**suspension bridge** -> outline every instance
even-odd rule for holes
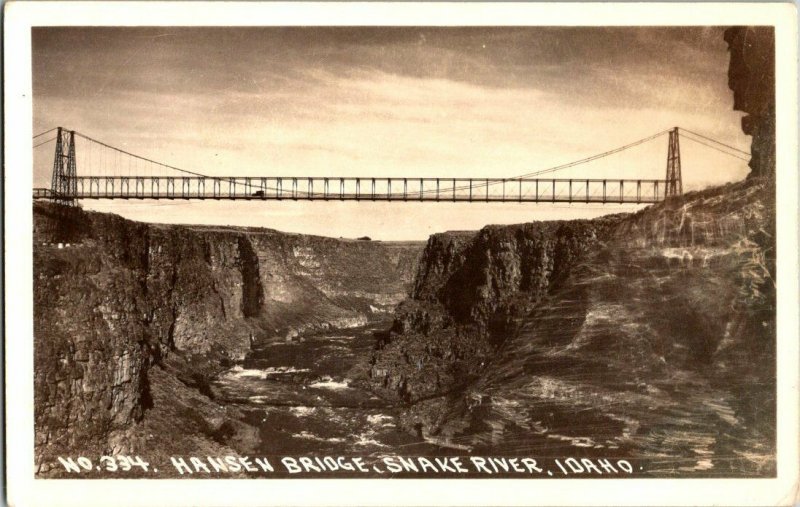
[[[54,136],[35,144],[34,149],[55,141],[51,188],[33,188],[33,199],[46,199],[66,205],[75,205],[79,200],[106,199],[264,200],[432,202],[609,203],[651,204],[683,193],[681,170],[680,137],[684,138],[743,160],[751,154],[700,134],[676,126],[611,150],[568,163],[509,178],[365,177],[217,176],[186,170],[140,156],[110,145],[73,130],[57,127],[34,136],[34,141],[55,132]],[[557,178],[544,176],[625,151],[666,135],[668,139],[665,179],[633,179]],[[78,154],[76,147],[78,139],[87,143],[87,153]]]

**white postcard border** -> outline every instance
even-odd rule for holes
[[[6,425],[8,498],[11,505],[198,505],[430,505],[434,504],[501,505],[775,505],[794,504],[798,498],[798,287],[797,12],[793,3],[560,3],[357,3],[133,2],[10,2],[5,5],[5,146],[6,404]],[[31,79],[31,26],[158,25],[163,26],[347,25],[440,26],[564,25],[583,26],[612,25],[775,25],[776,42],[777,166],[778,380],[778,478],[772,479],[398,479],[145,480],[51,480],[34,478],[33,453],[33,370],[31,152],[32,122]]]

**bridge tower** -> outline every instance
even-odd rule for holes
[[[679,137],[679,131],[678,127],[674,127],[669,133],[669,139],[667,159],[666,178],[666,184],[665,197],[669,197],[682,195],[682,182]]]
[[[74,206],[76,202],[75,197],[77,194],[77,169],[75,147],[75,131],[65,131],[62,127],[58,127],[57,132],[51,187],[53,201],[66,205]]]

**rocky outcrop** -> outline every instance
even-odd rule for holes
[[[438,444],[497,455],[609,456],[658,459],[662,469],[647,473],[667,475],[685,472],[708,476],[775,474],[775,188],[769,180],[755,179],[673,198],[632,215],[597,220],[486,228],[475,235],[440,235],[431,239],[421,262],[412,298],[400,305],[393,330],[373,359],[371,383],[378,393],[405,401],[402,425]]]
[[[725,31],[724,36],[730,50],[730,61],[728,75],[728,85],[734,93],[734,109],[748,113],[742,119],[742,129],[745,134],[752,136],[750,169],[750,177],[775,176],[775,45],[774,28],[769,26],[753,26],[751,27],[731,27]]]
[[[130,447],[135,426],[154,405],[153,367],[181,380],[181,385],[199,388],[226,363],[243,358],[254,343],[275,338],[283,340],[302,332],[357,325],[386,316],[391,307],[407,295],[422,244],[354,241],[286,234],[263,229],[225,228],[150,225],[129,221],[113,215],[86,212],[38,202],[34,206],[34,290],[36,462],[46,467],[57,453],[74,449],[99,455]]]
[[[477,233],[442,233],[431,237],[423,254],[411,298],[399,305],[391,331],[381,341],[374,357],[370,377],[373,385],[408,402],[446,393],[469,381],[483,369],[486,363],[519,322],[559,281],[565,278],[585,251],[598,247],[621,216],[610,216],[592,221],[542,222],[511,226],[489,226]]]

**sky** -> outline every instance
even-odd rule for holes
[[[50,27],[32,29],[34,134],[60,125],[131,152],[179,167],[209,175],[274,176],[512,177],[603,152],[677,125],[749,151],[750,138],[740,132],[741,113],[732,110],[732,94],[727,85],[728,54],[721,27],[656,28],[558,27]],[[477,229],[487,224],[590,217],[634,210],[635,206],[608,205],[264,202],[86,201],[84,207],[153,222],[262,226],[291,232],[391,240],[424,239],[433,232]],[[627,152],[557,173],[560,178],[664,178],[668,138],[662,136]],[[683,189],[691,190],[742,179],[748,172],[747,164],[682,138]],[[34,186],[49,186],[54,142],[34,148]],[[81,164],[80,143],[78,174],[92,173],[91,163]]]

